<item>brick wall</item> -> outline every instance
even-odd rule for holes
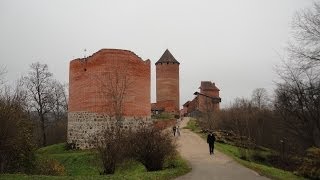
[[[109,117],[115,113],[112,107],[112,99],[109,93],[109,89],[113,89],[117,92],[120,90],[115,88],[117,80],[121,81],[120,84],[127,84],[123,102],[123,114],[125,118],[125,125],[135,125],[141,120],[150,120],[151,111],[150,94],[150,60],[144,61],[131,51],[112,49],[103,49],[86,58],[73,60],[70,62],[69,81],[68,133],[68,142],[73,142],[80,148],[89,148],[93,145],[89,143],[96,133],[102,132],[107,127],[113,126],[115,120]]]
[[[157,106],[162,107],[164,107],[166,112],[173,112],[179,114],[179,64],[175,63],[160,63],[156,65],[156,90]]]
[[[69,89],[69,112],[74,112],[81,111],[101,113],[112,111],[110,99],[106,98],[105,91],[107,89],[108,83],[113,77],[116,72],[122,71],[126,73],[129,80],[128,86],[124,101],[124,116],[150,116],[150,111],[151,107],[150,102],[150,60],[144,61],[132,52],[124,50],[102,49],[86,59],[77,59],[70,62]]]
[[[212,99],[204,96],[199,95],[199,106],[198,104],[199,109],[201,112],[205,112],[208,111],[208,107],[209,108],[215,111],[220,109],[220,103],[212,103]],[[207,95],[211,97],[219,97],[219,91],[217,90],[200,90],[200,93]]]

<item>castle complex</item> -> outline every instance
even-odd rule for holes
[[[73,143],[77,148],[84,149],[93,147],[93,138],[107,130],[115,127],[119,121],[122,128],[135,128],[142,121],[147,122],[151,122],[151,112],[156,113],[164,112],[176,115],[182,114],[189,115],[198,112],[205,112],[218,110],[221,99],[219,97],[219,89],[210,81],[201,81],[200,91],[194,99],[184,104],[181,113],[179,109],[180,92],[179,87],[179,63],[167,49],[156,63],[156,98],[157,102],[151,104],[150,98],[151,80],[150,60],[143,60],[133,52],[127,50],[111,49],[102,49],[89,57],[76,59],[70,62],[69,81],[68,133],[67,138],[68,143]],[[220,101],[215,102],[211,99]]]
[[[150,60],[143,60],[131,51],[115,49],[103,49],[86,58],[72,60],[70,63],[69,80],[69,98],[68,121],[68,143],[74,143],[77,148],[83,149],[92,147],[92,137],[114,126],[120,116],[122,119],[122,127],[125,128],[137,126],[139,121],[151,121],[151,104],[150,97],[151,81]],[[152,105],[166,112],[179,114],[179,63],[167,49],[156,63],[156,67],[157,103]]]

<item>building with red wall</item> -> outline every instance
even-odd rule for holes
[[[184,116],[196,116],[202,113],[206,113],[216,111],[220,109],[220,105],[221,99],[219,95],[219,91],[220,91],[213,82],[209,81],[201,81],[201,84],[199,88],[200,89],[200,93],[198,93],[192,101],[187,101],[183,106],[183,110]]]
[[[92,137],[106,129],[114,126],[114,116],[116,112],[113,107],[114,99],[110,93],[114,90],[114,93],[118,93],[125,89],[124,96],[122,103],[124,122],[124,126],[131,126],[136,124],[137,120],[150,120],[151,111],[150,94],[150,60],[144,61],[134,53],[128,50],[110,49],[103,49],[86,58],[72,60],[70,63],[69,82],[68,132],[68,143],[74,143],[79,148],[89,148],[92,146],[90,137]]]
[[[178,115],[180,110],[179,105],[180,96],[179,81],[179,66],[180,64],[167,49],[157,62],[155,63],[156,67],[156,99],[157,101],[155,107],[162,109],[166,112],[176,114]]]

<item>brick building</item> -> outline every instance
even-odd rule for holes
[[[160,113],[164,111],[176,114],[179,113],[179,63],[167,49],[159,60],[155,63],[156,67],[157,103],[153,103],[151,108],[150,94],[151,82],[150,60],[143,60],[134,53],[128,50],[110,49],[103,49],[86,58],[75,59],[70,62],[69,81],[69,98],[68,121],[68,136],[67,138],[69,143],[75,143],[76,147],[83,149],[92,147],[93,138],[98,134],[116,125],[117,117],[121,117],[121,124],[124,128],[137,126],[140,121],[144,121],[151,122],[151,109]],[[117,110],[121,105],[121,112]],[[117,101],[123,97],[120,103]]]
[[[137,124],[137,120],[150,120],[150,111],[151,107],[150,100],[150,60],[144,61],[134,53],[126,50],[110,49],[102,49],[87,58],[77,59],[70,61],[69,82],[69,98],[68,121],[68,142],[75,143],[78,148],[89,148],[93,145],[89,141],[98,133],[115,125],[115,118],[116,113],[114,107],[114,97],[120,97],[118,93],[124,91],[124,96],[122,104],[123,108],[124,126],[133,126]]]
[[[179,83],[179,66],[180,64],[169,51],[168,48],[156,63],[155,62],[156,68],[156,101],[158,101],[151,106],[153,107],[152,111],[155,112],[155,111],[171,113],[175,114],[179,114],[179,102],[180,98]]]
[[[220,109],[220,105],[221,99],[219,96],[219,91],[220,91],[213,82],[209,81],[201,81],[201,84],[199,88],[200,89],[200,93],[198,93],[192,101],[188,101],[184,104],[183,105],[182,114],[185,116],[195,116],[200,114],[201,113],[206,113],[216,111]]]

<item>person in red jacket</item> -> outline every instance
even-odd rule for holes
[[[207,142],[209,145],[209,149],[210,155],[213,154],[214,154],[214,144],[215,140],[216,140],[214,135],[212,131],[211,130],[207,137]]]

